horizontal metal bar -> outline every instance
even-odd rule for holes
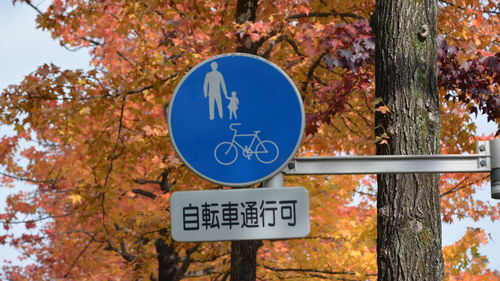
[[[316,157],[302,157],[294,158],[282,172],[286,175],[323,175],[346,174],[376,174],[399,173],[466,173],[487,172],[491,171],[491,154],[475,154],[469,155],[392,155],[362,156],[338,156]]]

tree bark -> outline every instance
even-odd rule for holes
[[[232,241],[231,246],[231,281],[252,281],[256,280],[256,268],[257,264],[256,260],[257,252],[260,246],[262,246],[262,240],[249,240],[247,241]]]
[[[262,244],[262,240],[249,240],[245,241],[231,241],[231,260],[230,281],[252,281],[256,280],[256,265],[257,267],[256,259],[257,251]],[[254,22],[256,19],[256,13],[258,4],[258,0],[238,0],[237,5],[236,18],[236,22],[240,24],[250,21]],[[237,50],[239,52],[254,54],[257,54],[258,45],[250,39],[248,35],[246,35],[239,39]]]
[[[155,242],[156,252],[157,250],[158,270],[158,281],[177,281],[176,275],[178,268],[177,269],[178,257],[172,244],[168,244],[162,239],[157,239]]]
[[[391,111],[385,114],[377,112],[375,118],[375,131],[378,137],[385,134],[389,137],[388,143],[377,143],[377,155],[439,154],[439,101],[437,84],[436,47],[438,5],[436,0],[378,0],[372,23],[376,37],[376,97],[381,98],[381,105],[387,105]],[[439,176],[435,174],[416,174],[400,175],[390,174],[377,176],[378,188],[377,200],[378,220],[377,250],[378,280],[386,281],[397,280],[406,281],[443,280],[443,267],[439,194]]]
[[[248,21],[255,22],[256,18],[256,13],[258,4],[258,0],[238,0],[237,5],[236,17],[236,21],[238,24],[242,24]],[[241,38],[238,37],[239,42],[238,43],[237,51],[244,53],[257,54],[258,44],[252,41],[248,35],[245,35]]]

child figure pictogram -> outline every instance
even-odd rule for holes
[[[229,108],[229,119],[232,119],[233,115],[236,120],[237,118],[237,112],[239,104],[239,100],[237,97],[237,93],[234,91],[232,91],[230,97],[228,97],[229,101],[228,110]]]

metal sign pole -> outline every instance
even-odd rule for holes
[[[271,187],[269,188],[278,187],[283,187],[284,185],[284,177],[282,172],[278,173],[269,179],[263,182],[262,188],[263,187]]]
[[[492,198],[496,199],[500,199],[500,139],[494,139],[489,142],[491,154],[491,171],[490,175],[491,183],[491,188]]]

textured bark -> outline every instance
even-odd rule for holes
[[[256,18],[256,13],[258,4],[258,0],[238,0],[237,5],[236,17],[236,21],[239,25],[248,21],[255,22]],[[252,41],[248,35],[243,36],[243,38],[238,38],[239,42],[237,49],[238,52],[257,54],[258,44]]]
[[[157,254],[158,266],[158,281],[176,281],[180,278],[177,278],[177,269],[178,257],[173,246],[166,243],[163,239],[158,239],[155,243]]]
[[[231,242],[231,260],[230,281],[252,281],[256,280],[256,265],[257,267],[256,259],[257,251],[262,244],[262,240],[250,240],[246,241],[235,241]],[[256,12],[258,4],[258,0],[238,0],[237,5],[236,18],[236,22],[241,24],[247,21],[256,21]],[[244,36],[239,42],[238,52],[248,53],[253,54],[257,54],[258,45],[250,40],[249,36]]]
[[[262,246],[262,240],[250,240],[248,241],[233,241],[231,245],[231,281],[252,281],[256,280],[256,268],[257,264],[256,259],[257,252],[260,246]]]
[[[437,0],[378,0],[372,23],[376,36],[376,96],[382,99],[382,104],[390,107],[390,112],[385,114],[376,113],[376,135],[388,134],[388,144],[377,144],[377,155],[432,154],[439,154],[439,107],[436,68],[436,24],[438,9]],[[439,176],[435,174],[414,174],[400,175],[391,174],[378,176],[378,193],[377,198],[378,220],[377,254],[378,270],[378,280],[388,281],[395,280],[408,281],[443,280],[443,267],[439,197]]]

